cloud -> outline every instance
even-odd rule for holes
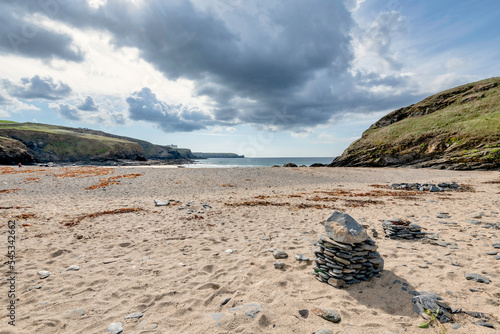
[[[227,127],[226,126],[225,131],[229,133],[233,133],[237,131],[237,129],[233,127]]]
[[[95,102],[91,96],[87,96],[84,102],[76,107],[79,108],[77,109],[84,111],[98,111],[99,109],[99,105],[95,103]]]
[[[216,133],[221,133],[223,131],[221,127],[214,127],[211,132]]]
[[[48,29],[35,20],[32,14],[38,11],[49,17],[57,15],[60,1],[27,1],[0,1],[0,52],[10,54],[20,55],[26,57],[50,60],[56,58],[76,62],[81,62],[84,58],[82,51],[75,45],[71,36]]]
[[[68,97],[72,90],[68,85],[61,82],[55,82],[51,77],[41,77],[37,75],[31,78],[22,78],[20,84],[16,84],[6,79],[2,80],[2,84],[9,94],[11,96],[24,99],[35,99],[58,100]]]
[[[58,103],[60,104],[50,104],[50,107],[57,113],[64,118],[69,120],[76,121],[81,121],[81,117],[79,113],[78,109],[70,105],[62,103]]]
[[[210,118],[205,114],[199,111],[181,105],[173,106],[157,99],[156,95],[148,88],[146,87],[139,91],[135,92],[129,97],[126,100],[129,106],[129,112],[131,120],[140,120],[158,124],[163,131],[168,132],[188,132],[203,129],[208,125]]]
[[[94,7],[85,1],[58,5],[57,15],[49,15],[33,0],[26,0],[15,4],[20,17],[31,11],[77,29],[90,29],[106,33],[115,48],[133,48],[143,60],[152,65],[171,81],[182,79],[192,83],[192,99],[205,102],[203,112],[192,106],[174,106],[161,101],[146,87],[127,98],[130,117],[134,120],[142,120],[157,124],[166,132],[200,130],[210,125],[233,126],[240,124],[250,124],[260,129],[301,131],[305,129],[334,122],[337,117],[346,112],[362,112],[400,107],[416,100],[410,86],[401,86],[405,79],[370,68],[364,71],[352,72],[352,66],[356,56],[351,32],[357,27],[351,13],[363,2],[358,0],[322,0],[275,2],[256,0],[222,8],[219,2],[178,0],[134,1],[107,1]],[[404,24],[402,17],[396,12],[382,14],[367,31],[369,35],[362,41],[366,51],[374,54],[383,66],[396,70],[402,66],[392,49],[393,36]],[[378,80],[385,84],[373,84]]]

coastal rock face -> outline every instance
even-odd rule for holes
[[[340,157],[336,158],[329,166],[334,167],[348,166],[353,167],[383,167],[390,166],[399,167],[430,168],[464,170],[488,170],[500,168],[500,78],[497,77],[457,87],[429,97],[418,103],[392,112],[378,121],[363,133],[362,137],[349,146]]]
[[[27,147],[22,143],[18,141],[10,139],[11,138],[0,137],[0,165],[14,165],[19,163],[26,164],[34,163],[35,161],[34,157],[30,153]]]
[[[325,229],[327,234],[329,238],[335,241],[343,243],[350,243],[348,244],[360,243],[368,239],[369,237],[365,229],[349,215],[338,211],[334,211],[332,215],[328,218],[325,224]]]

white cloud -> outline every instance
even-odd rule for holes
[[[237,129],[233,127],[227,127],[226,126],[225,131],[229,133],[233,133],[237,131]]]

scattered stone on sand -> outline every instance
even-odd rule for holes
[[[51,274],[51,272],[47,271],[39,271],[38,274],[40,277],[40,279],[44,279],[50,276]]]
[[[391,184],[390,188],[402,190],[421,191],[439,192],[444,191],[456,191],[461,189],[457,183],[453,181],[454,182],[448,183],[430,184],[426,183],[422,184],[418,183],[395,183]]]
[[[470,274],[466,274],[465,277],[468,280],[472,280],[481,283],[489,284],[492,281],[488,278],[483,276],[476,273],[468,273]]]
[[[386,237],[393,239],[406,239],[410,240],[415,239],[420,239],[427,235],[425,232],[422,232],[422,228],[418,225],[401,219],[396,218],[396,219],[383,220],[382,226],[385,233]]]
[[[86,312],[82,309],[76,309],[71,311],[64,317],[67,319],[72,319],[80,317],[84,315],[85,313]]]
[[[292,163],[287,163],[282,166],[284,167],[298,167],[296,164]]]
[[[487,254],[485,255],[496,255],[499,253],[496,251],[490,251],[485,253]]]
[[[295,259],[299,261],[309,261],[309,258],[305,256],[302,254],[297,254],[296,256],[295,254]]]
[[[285,263],[278,261],[274,263],[275,270],[276,269],[283,269],[285,265]]]
[[[273,255],[275,259],[283,259],[288,257],[288,255],[284,250],[276,249],[278,250],[274,250]]]
[[[221,303],[220,307],[221,307],[227,304],[231,299],[232,298],[227,298]]]
[[[415,312],[425,318],[426,316],[425,310],[430,310],[433,312],[438,309],[437,319],[442,323],[446,323],[453,320],[452,314],[461,312],[461,309],[454,309],[444,302],[442,298],[438,294],[431,292],[422,291],[420,292],[416,291],[412,294],[416,295],[412,299],[412,303],[414,304],[413,308]]]
[[[170,205],[170,201],[164,201],[158,200],[154,200],[155,206],[166,206]]]
[[[337,311],[330,309],[324,309],[316,307],[312,309],[312,312],[316,315],[328,321],[335,323],[337,323],[341,321],[341,317],[337,312]]]
[[[67,271],[78,271],[80,269],[79,266],[75,265],[72,265],[65,270]]]
[[[119,334],[123,332],[123,327],[121,322],[115,322],[117,323],[112,323],[108,326],[107,331],[108,332],[109,332],[112,334]]]
[[[332,334],[334,333],[330,330],[326,329],[322,329],[317,331],[313,334]]]
[[[319,281],[327,283],[333,287],[340,288],[350,284],[356,284],[362,281],[367,281],[374,276],[380,276],[380,272],[383,270],[384,262],[377,250],[377,246],[373,240],[368,237],[364,228],[360,225],[351,217],[347,215],[339,215],[338,210],[333,214],[337,217],[342,217],[338,226],[346,226],[345,220],[348,220],[348,225],[354,229],[336,228],[334,220],[330,219],[325,223],[325,230],[331,234],[327,236],[321,236],[320,240],[314,245],[319,246],[314,250],[316,267],[314,269],[316,277]],[[347,243],[334,240],[362,240],[361,242]],[[356,238],[360,236],[364,236],[361,238]]]
[[[301,317],[306,318],[308,318],[309,312],[307,309],[303,309],[298,311]]]
[[[230,254],[234,253],[234,250],[232,249],[227,249],[225,252],[225,253]]]
[[[28,291],[31,291],[36,289],[40,289],[43,287],[40,285],[36,286],[33,286],[29,288],[28,287]]]
[[[500,249],[500,243],[494,243],[492,246],[496,249]]]
[[[141,318],[142,316],[143,318],[143,313],[139,312],[135,312],[133,313],[128,315],[123,318],[126,320],[131,319],[135,319],[137,320]]]
[[[240,311],[244,312],[244,315],[249,317],[251,318],[255,318],[255,316],[263,310],[263,306],[257,303],[248,303],[250,304],[245,304],[240,306],[234,307],[229,309],[230,312],[236,312]]]

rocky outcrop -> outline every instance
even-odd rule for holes
[[[0,137],[0,165],[14,165],[19,163],[26,164],[30,164],[35,162],[34,157],[30,153],[27,147],[22,143],[16,140],[10,139],[11,138]]]
[[[331,167],[349,166],[354,167],[386,167],[384,166],[468,170],[474,169],[489,170],[500,168],[500,78],[493,78],[457,87],[432,96],[416,104],[392,112],[382,118],[365,131],[360,139],[351,144],[343,153],[332,162]]]

